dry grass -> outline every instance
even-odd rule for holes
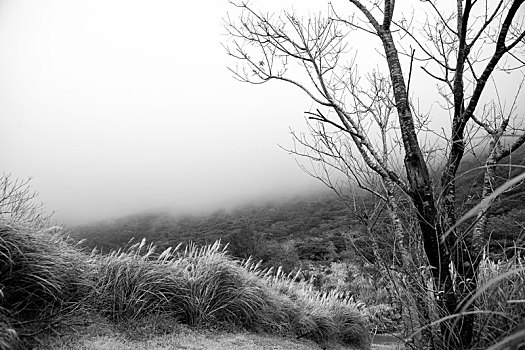
[[[476,307],[477,319],[475,331],[476,347],[481,348],[487,348],[491,345],[496,344],[506,338],[512,336],[516,329],[525,319],[525,261],[521,256],[520,251],[510,260],[495,262],[487,258],[480,264],[480,287],[477,293],[473,296],[472,301]],[[522,335],[516,342],[525,344],[525,336]]]
[[[182,323],[197,327],[221,325],[230,328],[244,329],[275,334],[300,336],[320,342],[330,339],[365,348],[369,343],[367,327],[354,302],[334,294],[321,294],[315,291],[306,283],[297,283],[293,277],[283,275],[279,268],[274,274],[271,270],[259,270],[258,266],[250,261],[239,264],[228,256],[225,249],[219,242],[203,247],[191,245],[182,250],[169,248],[155,258],[154,247],[148,246],[142,241],[122,251],[114,252],[107,256],[92,255],[91,260],[95,268],[94,287],[91,298],[96,308],[116,321],[134,319],[150,314],[167,313],[175,317]]]
[[[132,350],[136,349],[143,350],[163,350],[186,349],[203,350],[207,349],[214,350],[257,350],[261,349],[284,350],[320,350],[320,346],[312,341],[287,339],[275,336],[242,332],[215,332],[207,330],[197,330],[180,325],[176,325],[171,334],[158,334],[140,339],[134,338],[110,328],[102,331],[103,334],[91,334],[91,333],[59,338],[49,338],[35,349],[48,350],[52,349],[63,350]],[[329,350],[350,350],[355,348],[342,346],[337,344],[326,344]]]
[[[215,328],[225,330],[248,330],[313,340],[321,344],[331,341],[363,348],[369,346],[369,333],[364,320],[353,301],[334,294],[318,294],[305,283],[296,283],[294,278],[270,271],[260,271],[256,265],[240,264],[232,259],[219,242],[204,247],[190,246],[183,250],[170,248],[159,254],[155,254],[155,247],[143,241],[104,256],[94,252],[89,255],[68,244],[65,238],[49,230],[35,230],[30,227],[3,222],[0,226],[1,291],[0,296],[0,315],[23,335],[36,334],[54,327],[55,323],[67,317],[71,311],[85,310],[91,315],[99,314],[117,325],[135,324],[145,318],[169,317],[174,320],[170,325],[180,323],[201,328]],[[119,338],[102,336],[98,341],[120,342]],[[0,339],[14,345],[15,340],[4,337]]]

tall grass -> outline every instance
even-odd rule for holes
[[[480,264],[479,275],[480,287],[477,292],[472,298],[471,302],[475,303],[477,315],[475,343],[476,348],[486,348],[490,345],[496,344],[514,333],[518,326],[525,321],[525,260],[518,251],[514,257],[506,261],[495,262],[485,257]],[[518,341],[525,345],[525,338],[523,334]]]
[[[52,230],[34,230],[27,226],[0,222],[0,349],[9,347],[1,345],[16,342],[16,333],[11,329],[21,326],[24,319],[43,319],[62,314],[67,305],[102,314],[117,323],[138,320],[144,317],[168,316],[190,326],[251,330],[291,336],[304,337],[320,342],[335,341],[364,348],[369,345],[368,328],[353,300],[334,294],[322,294],[314,291],[307,282],[297,283],[295,276],[285,276],[281,270],[260,270],[258,265],[248,262],[241,264],[230,257],[220,242],[202,247],[192,245],[167,249],[157,255],[154,245],[147,245],[144,240],[104,256],[94,251],[88,254],[71,245],[61,236]]]
[[[82,255],[79,250],[68,244],[64,238],[58,234],[59,229],[55,228],[45,229],[38,229],[29,224],[17,223],[3,219],[0,223],[0,349],[9,349],[8,344],[16,342],[17,336],[14,330],[17,324],[22,322],[27,326],[34,326],[48,322],[50,318],[65,314],[83,299],[86,287],[82,278],[83,272]]]
[[[14,317],[29,315],[41,316],[47,313],[51,313],[68,301],[76,300],[80,295],[83,284],[82,277],[81,253],[65,241],[53,228],[45,230],[35,230],[27,225],[3,222],[0,227],[0,307]]]
[[[286,299],[291,305],[283,310],[288,310],[287,315],[291,321],[291,326],[295,333],[322,342],[332,339],[345,344],[352,344],[364,347],[369,343],[368,330],[368,325],[364,322],[362,313],[358,311],[362,303],[354,301],[351,295],[344,293],[340,293],[334,290],[329,292],[322,292],[315,289],[312,283],[308,281],[298,281],[300,272],[285,274],[280,267],[274,272],[272,268],[264,270],[259,269],[259,265],[248,259],[242,265],[247,271],[265,281],[266,285]]]
[[[226,255],[225,247],[221,247],[218,241],[211,245],[200,247],[190,245],[179,255],[173,258],[170,264],[172,270],[177,271],[179,276],[184,282],[181,289],[182,293],[182,306],[183,314],[187,323],[197,325],[204,323],[213,323],[222,322],[254,328],[260,319],[260,314],[265,312],[268,307],[268,302],[265,298],[261,286],[248,274]]]
[[[10,350],[14,348],[18,343],[18,335],[16,331],[12,328],[11,323],[8,317],[1,312],[0,313],[0,350]]]
[[[167,269],[162,266],[150,262],[149,258],[154,248],[150,246],[145,254],[140,254],[145,242],[132,245],[127,251],[115,251],[105,256],[92,252],[87,263],[91,266],[89,278],[92,284],[88,299],[91,305],[97,310],[116,321],[131,320],[143,316],[161,312],[170,312],[173,304],[177,299],[180,288],[180,281]]]
[[[473,341],[467,349],[514,350],[524,349],[525,343],[525,261],[518,253],[512,259],[495,262],[487,257],[483,258],[479,266],[479,272],[478,276],[479,286],[476,292],[464,304],[463,308],[457,313],[439,319],[420,328],[408,337],[411,338],[425,328],[430,328],[446,321],[457,322],[461,316],[468,314],[475,314],[474,333]],[[474,310],[466,311],[473,304]]]
[[[233,326],[255,331],[263,331],[286,335],[302,336],[321,342],[332,340],[364,347],[368,344],[368,329],[352,300],[341,299],[335,294],[322,294],[315,291],[305,282],[297,283],[295,277],[282,275],[282,270],[262,270],[250,260],[240,264],[227,255],[226,248],[218,242],[202,247],[190,245],[183,250],[169,248],[156,257],[153,246],[146,247],[143,241],[131,246],[124,251],[118,251],[104,257],[93,254],[91,258],[97,267],[92,299],[97,309],[116,320],[141,317],[146,314],[168,313],[178,318],[180,322],[195,326]]]

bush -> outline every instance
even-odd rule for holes
[[[10,174],[2,173],[0,176],[0,220],[7,222],[21,222],[30,223],[32,228],[39,229],[46,228],[49,224],[52,214],[46,212],[42,203],[36,201],[38,193],[32,190],[30,184],[31,179],[19,179],[15,178]]]

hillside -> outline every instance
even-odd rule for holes
[[[229,252],[240,258],[251,256],[264,260],[271,265],[284,265],[291,269],[297,260],[323,261],[328,262],[340,259],[350,250],[349,237],[357,238],[362,226],[358,220],[339,199],[330,194],[323,194],[305,198],[298,199],[277,203],[267,203],[238,209],[230,212],[220,211],[208,216],[174,216],[167,212],[148,212],[124,217],[116,220],[100,222],[84,226],[72,228],[70,234],[75,240],[86,239],[85,245],[90,249],[96,247],[106,252],[126,245],[132,238],[139,239],[145,237],[149,241],[153,242],[161,249],[181,243],[194,242],[201,245],[221,239],[223,243],[229,243]]]
[[[375,270],[368,237],[359,216],[374,208],[374,200],[369,196],[359,196],[360,209],[355,213],[337,197],[328,193],[281,202],[270,202],[202,216],[174,216],[166,212],[148,212],[76,228],[69,232],[73,240],[87,239],[86,243],[75,245],[56,227],[49,228],[6,220],[0,226],[0,253],[2,289],[0,295],[0,349],[19,343],[31,348],[50,349],[212,348],[250,350],[263,345],[278,349],[283,343],[289,348],[325,345],[328,340],[343,346],[366,348],[369,343],[369,333],[398,333],[404,313],[389,291],[388,281]],[[506,253],[506,248],[520,243],[523,238],[524,185],[520,184],[503,195],[493,206],[489,223],[493,254]],[[521,272],[494,287],[487,283],[487,293],[483,294],[482,309],[496,310],[507,318],[503,321],[494,318],[487,321],[502,331],[481,339],[485,343],[490,343],[512,331],[512,325],[523,317],[523,305],[507,302],[523,299],[523,277]],[[468,199],[480,195],[482,171],[473,167],[458,180],[458,200],[465,201],[465,211],[478,201]],[[523,261],[518,255],[515,259],[495,261],[486,256],[480,266],[480,278],[487,280],[510,269],[523,272]],[[371,233],[379,235],[381,252],[391,261],[389,219],[380,210]],[[520,169],[501,168],[498,181],[503,181]],[[249,256],[264,260],[263,266],[251,260]],[[243,333],[247,331],[273,335],[265,336]],[[297,343],[293,339],[298,337],[310,341]],[[279,340],[271,336],[283,336],[289,340]],[[287,274],[300,268],[302,273]],[[89,254],[88,248],[99,248]],[[187,343],[181,342],[190,333]],[[79,312],[80,318],[70,319]]]
[[[281,265],[287,270],[303,268],[310,263],[325,264],[350,258],[357,254],[356,247],[372,263],[374,259],[363,223],[358,219],[358,215],[366,214],[377,203],[373,197],[364,193],[356,200],[359,204],[357,212],[350,210],[340,198],[328,192],[283,201],[254,204],[228,212],[220,210],[210,215],[178,216],[168,212],[146,212],[72,228],[70,234],[75,240],[86,239],[85,246],[89,249],[97,248],[105,252],[125,246],[132,238],[139,239],[144,237],[161,248],[194,242],[201,245],[211,243],[219,239],[224,243],[229,243],[229,251],[236,257],[245,259],[250,256],[263,260],[267,266]],[[488,222],[487,239],[490,243],[491,253],[512,255],[512,248],[523,243],[525,215],[525,184],[520,185],[503,195],[492,205]],[[460,216],[478,203],[481,196],[484,170],[476,158],[468,158],[462,163],[457,180],[457,199]],[[525,165],[525,151],[521,151],[512,160],[514,166],[509,167],[509,160],[497,169],[498,185],[522,171],[520,167]],[[390,240],[388,219],[384,209],[373,227],[374,232],[382,237],[381,242],[387,249]],[[462,228],[467,229],[472,221],[468,221]]]
[[[488,219],[485,237],[489,244],[491,253],[497,255],[505,254],[508,258],[515,253],[515,247],[525,247],[525,184],[521,183],[517,186],[506,191],[493,202],[488,212]],[[458,171],[457,184],[457,199],[459,216],[478,204],[481,198],[484,171],[483,164],[484,157],[479,155],[475,157],[465,157]],[[521,147],[512,156],[503,160],[495,169],[496,180],[492,188],[497,188],[509,180],[525,171],[525,148]],[[469,220],[461,228],[468,229],[473,220]]]

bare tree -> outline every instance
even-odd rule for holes
[[[497,186],[496,182],[495,167],[504,159],[512,155],[515,150],[522,146],[525,142],[525,131],[522,118],[516,118],[517,110],[517,103],[524,81],[522,80],[517,92],[508,110],[507,109],[498,93],[497,100],[486,106],[480,118],[472,117],[473,121],[485,131],[489,138],[486,161],[484,161],[485,169],[481,198],[485,199],[489,198],[489,203],[478,211],[472,235],[472,247],[474,252],[480,252],[484,245],[483,236],[485,232],[488,217],[487,214],[491,203],[490,196]],[[475,265],[479,263],[479,257],[474,258]]]
[[[4,174],[0,175],[0,219],[9,221],[26,222],[30,222],[37,227],[44,227],[48,222],[52,214],[45,212],[42,203],[36,202],[37,193],[30,189],[30,179],[19,179],[13,178],[11,174]]]
[[[302,18],[288,11],[279,15],[260,13],[244,1],[230,1],[239,14],[235,19],[225,19],[230,38],[226,46],[228,53],[239,63],[230,69],[238,80],[258,84],[275,80],[285,82],[305,92],[320,108],[309,112],[309,118],[319,122],[316,132],[322,136],[320,140],[335,152],[318,153],[317,161],[337,160],[334,164],[358,183],[363,183],[360,173],[363,165],[376,174],[384,190],[381,194],[374,185],[366,187],[382,197],[388,205],[395,228],[399,192],[408,197],[413,205],[423,247],[435,288],[435,299],[441,308],[442,316],[453,315],[461,309],[462,302],[476,291],[477,265],[468,257],[479,256],[480,244],[468,245],[465,237],[457,232],[456,183],[457,170],[465,154],[468,126],[477,121],[493,138],[496,150],[505,129],[505,116],[499,129],[488,128],[477,116],[484,107],[490,94],[487,83],[500,72],[522,75],[525,63],[523,56],[525,31],[523,18],[519,13],[525,0],[488,2],[456,0],[455,4],[427,1],[416,3],[417,20],[413,13],[395,13],[395,0],[371,1],[351,0],[337,8],[331,3],[327,14]],[[416,75],[438,86],[441,107],[450,115],[450,126],[443,133],[433,129],[428,124],[435,112],[419,113],[411,84]],[[351,34],[355,31],[366,33],[376,41],[387,79],[381,75],[381,67],[370,73],[365,82],[353,59]],[[472,341],[473,315],[465,315],[453,323],[442,322],[442,339],[447,348],[467,348]],[[423,132],[439,136],[447,141],[437,160],[443,164],[439,182],[430,174],[429,157],[433,150],[425,147]],[[332,136],[326,130],[334,130],[352,147],[338,148],[341,143],[329,144]],[[404,153],[403,171],[398,171],[395,154],[389,152],[397,146]],[[515,150],[524,142],[517,142],[495,159]],[[455,273],[463,281],[472,282],[455,284]],[[404,238],[397,240],[402,249]],[[358,156],[360,162],[348,162]],[[396,234],[403,235],[400,227]]]
[[[291,132],[296,145],[290,152],[310,160],[310,167],[301,166],[305,172],[321,181],[338,195],[364,226],[374,255],[376,268],[390,283],[389,291],[397,300],[397,304],[403,308],[403,317],[404,328],[410,333],[432,322],[429,311],[429,302],[426,297],[428,273],[420,269],[423,264],[421,257],[422,250],[417,238],[410,234],[415,230],[407,230],[401,217],[405,209],[402,203],[407,201],[407,196],[400,192],[388,176],[381,176],[367,166],[340,130],[328,131],[319,116],[325,118],[320,110],[309,112],[308,132],[301,134]],[[392,168],[398,173],[402,173],[402,165],[395,161],[400,158],[395,146],[401,143],[394,117],[395,106],[389,95],[391,91],[390,81],[374,71],[367,79],[371,84],[369,90],[359,92],[372,98],[372,104],[362,105],[363,100],[355,102],[358,110],[365,110],[378,130],[377,150],[385,163],[391,163]],[[380,237],[374,227],[385,211],[392,222],[392,229],[388,235],[393,237],[393,242],[387,242],[384,232]],[[360,206],[357,202],[357,195],[352,195],[356,189],[366,191],[378,199],[374,208]],[[421,341],[432,342],[432,335],[430,329],[422,329],[423,339],[411,339],[410,341],[415,348],[422,348]],[[379,247],[388,244],[392,254],[383,254],[384,250]],[[312,125],[312,120],[319,124]]]

